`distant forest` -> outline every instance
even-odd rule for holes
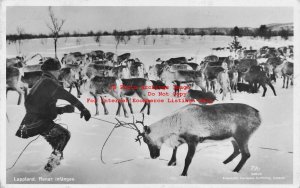
[[[288,28],[282,28],[278,30],[274,30],[270,29],[267,25],[262,25],[258,28],[251,28],[245,27],[241,28],[237,27],[231,28],[175,28],[152,28],[148,27],[144,29],[123,31],[115,30],[113,32],[103,31],[96,31],[98,32],[91,31],[84,33],[75,32],[71,33],[67,32],[62,33],[57,37],[86,37],[91,36],[95,37],[106,36],[129,36],[140,35],[144,36],[151,35],[184,35],[193,36],[216,35],[236,36],[240,37],[245,36],[261,37],[267,39],[273,36],[280,36],[285,39],[289,39],[287,38],[294,35],[293,30]],[[17,34],[10,34],[6,36],[6,40],[12,42],[19,40],[27,39],[46,38],[51,38],[54,36],[51,34],[29,34],[24,32],[20,32]]]

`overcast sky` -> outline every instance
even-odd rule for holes
[[[96,31],[111,31],[115,29],[127,30],[132,29],[139,29],[149,27],[153,28],[158,27],[226,27],[242,26],[258,27],[262,24],[277,23],[288,23],[293,22],[293,9],[290,7],[207,7],[116,7],[72,7],[53,7],[55,14],[58,18],[62,18],[66,20],[63,31],[71,32],[76,31],[85,33],[91,30]],[[48,11],[48,7],[24,6],[22,7],[7,7],[6,18],[7,19],[6,26],[7,34],[16,33],[17,26],[24,28],[25,32],[37,34],[41,33],[48,34],[49,30],[45,24],[50,22]]]

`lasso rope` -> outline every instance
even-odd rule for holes
[[[137,130],[133,127],[133,123],[127,123],[123,121],[121,121],[116,118],[116,119],[118,122],[116,123],[99,118],[93,117],[90,118],[105,122],[111,124],[115,125],[114,126],[105,140],[104,144],[102,146],[100,154],[100,158],[102,163],[105,164],[107,163],[103,160],[103,151],[105,146],[112,134],[116,128],[122,127],[134,130]],[[135,160],[133,159],[130,159],[126,160],[113,163],[114,164],[119,164],[125,162]],[[73,113],[79,114],[81,113],[75,112]]]
[[[17,158],[12,166],[6,169],[6,171],[7,171],[13,168],[21,156],[29,145],[40,137],[40,135],[37,136],[37,137],[29,142],[19,155],[18,158]]]
[[[24,148],[21,152],[18,157],[15,161],[12,166],[6,169],[6,171],[11,170],[16,164],[22,155],[30,144],[35,141],[41,136],[39,134],[35,139],[31,140]],[[58,123],[61,125],[66,125],[68,131],[68,128],[67,124],[60,123],[62,124]],[[61,119],[59,115],[58,117],[60,118],[55,120],[53,121],[55,122]]]
[[[114,130],[118,127],[118,124],[116,124],[110,132],[103,145],[102,146],[100,156],[101,162],[104,164],[106,164],[103,159],[103,151],[104,147],[106,144],[108,140],[112,134]]]

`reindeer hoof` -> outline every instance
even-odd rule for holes
[[[168,164],[168,166],[176,166],[176,161],[170,161]]]
[[[106,115],[108,115],[110,113],[107,111],[103,113]]]
[[[183,176],[187,176],[187,173],[184,173],[184,172],[180,175]]]
[[[129,115],[127,114],[124,115],[126,116],[124,117],[129,118]]]
[[[98,116],[99,114],[100,113],[95,113],[95,116]]]

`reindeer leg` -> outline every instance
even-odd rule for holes
[[[258,87],[257,82],[254,82],[254,84],[255,92],[258,93]]]
[[[96,111],[95,116],[99,115],[98,106],[98,104],[97,95],[91,92],[89,93],[94,97],[95,101],[95,103]]]
[[[18,92],[19,96],[17,105],[20,105],[22,98],[22,93],[20,91],[16,90]]]
[[[222,88],[223,93],[222,96],[222,102],[226,96],[226,92],[228,91],[226,91]]]
[[[286,89],[288,89],[289,80],[289,76],[287,76],[286,83]]]
[[[79,89],[78,82],[76,82],[74,83],[77,91],[77,96],[79,99],[81,95],[82,95]]]
[[[19,106],[22,100],[22,96],[23,92],[21,89],[22,88],[17,87],[13,88],[16,90],[19,95],[18,102],[17,106],[18,104]]]
[[[285,78],[287,77],[283,76],[283,84],[282,88],[285,88]]]
[[[275,84],[276,82],[276,76],[277,75],[273,74],[274,76],[273,81],[274,79]]]
[[[177,148],[176,146],[173,150],[172,156],[169,162],[168,161],[168,166],[176,166],[176,158]]]
[[[148,109],[147,114],[150,115],[150,102],[148,100]]]
[[[225,164],[229,163],[230,162],[236,157],[240,154],[239,148],[237,142],[234,140],[232,140],[232,144],[234,149],[233,153],[224,161],[222,162]]]
[[[23,89],[24,91],[24,99],[25,101],[28,94],[28,89],[25,85]]]
[[[132,104],[131,101],[130,97],[126,97],[127,99],[128,104],[131,114],[133,114]]]
[[[262,97],[266,97],[265,96],[267,90],[267,88],[265,84],[265,83],[263,83],[261,84],[264,90],[263,93]]]
[[[233,100],[231,88],[229,86],[228,88],[230,95],[230,99]]]
[[[187,176],[187,172],[190,164],[195,153],[196,148],[197,144],[197,142],[190,142],[192,143],[188,143],[188,150],[187,155],[185,159],[185,165],[182,173],[181,176]]]
[[[138,96],[145,101],[144,105],[141,110],[140,113],[144,113],[143,112],[146,107],[147,106],[148,106],[148,110],[147,113],[149,116],[150,112],[150,103],[148,101],[147,95],[145,92],[144,94],[142,90],[141,92],[137,92]]]
[[[206,80],[206,85],[207,91],[211,91],[209,89],[209,82],[210,81]]]
[[[116,114],[118,116],[120,116],[120,110],[121,104],[122,103],[118,102],[118,106]]]
[[[236,82],[234,86],[235,89],[235,93],[237,93],[237,84]]]
[[[123,109],[124,115],[125,117],[129,117],[124,103],[121,98],[121,105]]]
[[[246,134],[239,134],[244,136],[243,138],[235,138],[236,141],[238,145],[241,152],[241,154],[242,156],[240,161],[233,171],[234,172],[239,172],[242,167],[243,167],[245,163],[248,159],[250,157],[250,153],[248,147],[248,141],[249,137],[245,136],[245,135],[248,135]]]
[[[271,83],[272,82],[269,82],[267,83],[272,90],[275,96],[276,96],[276,93],[275,89]]]
[[[73,86],[73,82],[70,86],[69,93],[71,93]]]
[[[147,105],[146,101],[144,104],[144,105],[141,110],[140,113],[143,113],[144,110]]]
[[[104,109],[104,114],[107,115],[109,114],[108,109],[107,111],[106,105],[102,96],[100,96],[101,102]]]
[[[179,98],[180,89],[181,83],[179,81],[177,85],[178,87],[177,94],[179,95],[177,95]],[[148,115],[149,115],[149,114],[148,113]]]

